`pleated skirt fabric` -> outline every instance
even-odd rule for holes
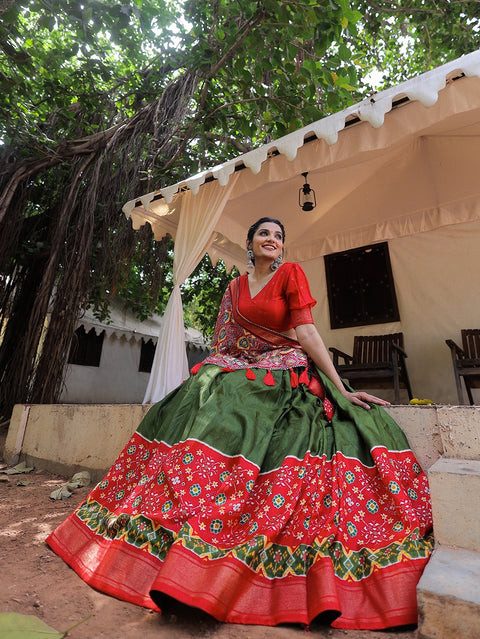
[[[315,396],[304,384],[292,385],[291,371],[272,370],[273,385],[264,384],[264,370],[247,378],[245,371],[226,371],[214,365],[206,365],[150,410],[107,474],[75,512],[48,537],[47,542],[90,586],[118,598],[158,611],[162,593],[206,611],[218,620],[237,623],[271,625],[296,622],[307,624],[324,611],[337,611],[333,627],[353,629],[378,629],[417,622],[416,586],[432,550],[432,523],[428,482],[399,426],[381,408],[374,406],[368,411],[350,404],[320,372],[322,388]]]

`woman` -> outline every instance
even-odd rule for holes
[[[323,611],[335,611],[334,627],[371,629],[417,623],[416,586],[431,551],[431,516],[427,481],[398,426],[378,406],[388,403],[365,392],[354,392],[344,386],[312,321],[311,308],[315,303],[300,265],[282,262],[285,231],[278,219],[261,218],[248,230],[249,273],[233,280],[225,293],[217,320],[212,353],[189,379],[151,409],[106,476],[79,507],[46,541],[89,585],[119,598],[157,610],[164,594],[205,610],[219,620],[250,624],[308,623]]]

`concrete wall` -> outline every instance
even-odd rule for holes
[[[94,481],[100,480],[121,451],[150,407],[138,404],[126,405],[59,405],[16,405],[13,410],[5,447],[4,458],[7,463],[17,463],[18,459],[26,460],[27,464],[56,473],[67,478],[81,470],[89,470]]]
[[[27,463],[68,477],[79,470],[88,469],[96,480],[100,479],[116,458],[147,411],[149,406],[135,405],[60,405],[18,405],[14,408],[5,447],[5,461],[10,464],[15,457],[25,459]],[[435,406],[392,406],[387,409],[404,431],[421,465],[426,470],[435,463],[442,453],[453,446],[463,447],[463,434],[451,427],[452,413],[465,415],[463,430],[480,428],[480,421],[473,426],[470,418],[476,410],[470,407],[452,409]]]

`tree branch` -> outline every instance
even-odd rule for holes
[[[211,80],[228,58],[232,56],[234,52],[244,40],[262,20],[266,16],[266,11],[262,9],[255,18],[251,20],[243,27],[243,31],[234,44],[230,47],[210,70],[205,81],[200,97],[197,113],[184,134],[184,138],[180,146],[175,153],[165,165],[164,170],[168,170],[174,163],[185,149],[186,145],[195,126],[199,119],[205,104],[206,99],[210,85]]]
[[[248,152],[250,149],[246,146],[242,144],[235,138],[220,135],[211,133],[206,133],[205,136],[208,140],[224,142],[230,144],[236,148],[241,154]]]

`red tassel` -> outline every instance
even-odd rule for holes
[[[264,384],[265,384],[269,386],[273,386],[275,385],[275,381],[272,374],[270,370],[268,370],[268,371],[264,378]]]
[[[290,376],[291,386],[292,388],[296,388],[298,385],[298,376],[296,372],[292,367],[290,370]]]
[[[236,369],[228,367],[226,367],[222,368],[222,371],[225,372],[232,372],[236,370]]]
[[[312,376],[312,378],[309,383],[308,388],[309,392],[323,400],[325,397],[325,395],[323,387],[319,380],[314,376]]]
[[[299,382],[301,384],[309,384],[308,370],[306,366],[305,368],[300,375]]]
[[[324,399],[323,404],[324,413],[326,417],[329,421],[331,421],[334,415],[335,410],[332,404],[328,399]]]
[[[247,368],[246,373],[246,378],[250,380],[254,380],[256,379],[256,375],[255,374],[251,369]]]
[[[203,362],[200,362],[198,363],[192,367],[190,371],[192,375],[193,375],[197,374],[200,368],[203,364]]]

